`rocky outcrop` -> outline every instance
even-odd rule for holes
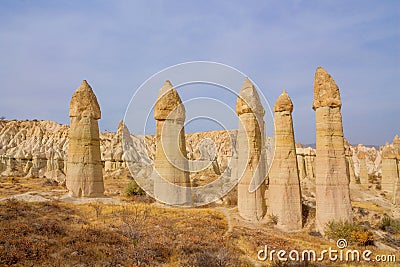
[[[355,174],[354,164],[353,159],[353,153],[350,147],[351,146],[345,146],[345,152],[346,162],[346,166],[350,181],[350,184],[354,185],[357,181]]]
[[[318,67],[315,74],[314,87],[314,97],[313,108],[316,113],[316,226],[317,230],[323,233],[326,225],[329,221],[352,221],[352,209],[350,199],[349,181],[350,179],[346,167],[346,163],[342,122],[340,93],[338,87],[331,76],[323,69],[323,68]]]
[[[95,95],[89,84],[84,80],[81,85],[73,94],[70,104],[70,125],[66,182],[67,187],[71,196],[76,197],[95,197],[102,196],[104,192],[104,188],[101,159],[99,130],[97,121],[101,118],[100,108]]]
[[[187,158],[184,126],[185,116],[185,109],[179,96],[178,93],[169,81],[166,81],[162,88],[160,89],[156,103],[154,107],[154,117],[156,121],[156,151],[154,161],[154,171],[152,177],[154,181],[154,195],[156,199],[164,203],[172,205],[187,206],[191,205],[192,201],[191,194],[191,186],[189,176],[189,166]]]
[[[315,149],[314,149],[310,147],[296,147],[296,152],[298,160],[299,168],[299,175],[300,179],[309,178],[307,179],[314,180],[315,178],[315,160],[316,154]]]
[[[68,143],[68,126],[55,123],[51,121],[0,121],[0,172],[2,176],[37,177],[43,177],[54,178],[59,181],[65,180],[64,163],[63,159],[66,158],[66,154]]]
[[[365,158],[365,164],[367,172],[368,178],[372,178],[371,182],[377,181],[381,176],[381,166],[382,160],[381,155],[381,151],[376,149],[375,147],[368,147],[361,144],[356,145],[358,146],[352,146],[348,144],[353,155],[352,157],[354,165],[354,169],[358,182],[360,182],[360,178],[361,164],[364,165],[364,162],[361,162],[358,157],[359,153],[365,154],[360,157]],[[365,170],[362,171],[365,173]]]
[[[398,167],[397,163],[396,150],[394,146],[387,143],[383,148],[382,151],[382,172],[381,187],[383,191],[385,191],[393,193],[395,188],[395,184],[399,175],[398,172]]]
[[[392,205],[392,214],[393,218],[398,219],[400,219],[400,178],[398,177],[395,182],[394,187],[394,191]]]
[[[299,175],[296,152],[292,116],[293,105],[290,98],[284,90],[278,98],[274,106],[275,140],[275,155],[269,175],[268,200],[268,212],[269,216],[277,216],[277,227],[283,230],[288,231],[300,230],[302,227],[302,208]],[[301,169],[305,172],[305,167]]]
[[[393,147],[394,147],[397,161],[398,169],[398,177],[400,177],[400,137],[397,135],[396,135],[392,143]]]
[[[393,189],[392,212],[392,216],[396,219],[400,219],[400,139],[398,135],[396,135],[389,149],[386,150],[384,149],[382,157],[386,160],[390,160],[386,166],[387,172],[384,172],[384,165],[382,162],[382,177],[383,181],[389,182],[391,176],[394,181]],[[394,156],[397,163],[397,177],[395,171]],[[383,180],[385,179],[384,174],[387,175],[389,179]]]
[[[236,173],[239,180],[238,189],[238,209],[239,213],[243,218],[254,221],[260,221],[264,216],[266,211],[264,195],[265,193],[265,184],[264,182],[266,173],[265,166],[265,154],[263,154],[262,149],[264,146],[264,122],[263,117],[265,112],[256,89],[249,79],[246,78],[239,93],[236,105],[236,112],[239,117],[239,124],[237,140],[237,168]]]
[[[368,185],[369,181],[368,172],[366,162],[366,156],[364,151],[360,151],[358,152],[359,168],[359,178],[360,184],[367,185]]]

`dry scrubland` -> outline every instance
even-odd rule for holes
[[[150,198],[143,196],[125,197],[122,193],[130,180],[109,178],[105,180],[106,187],[111,187],[114,197],[120,199],[120,204],[105,204],[98,202],[75,204],[58,201],[35,203],[13,200],[0,201],[0,265],[31,266],[253,266],[257,261],[256,252],[266,244],[271,249],[299,250],[312,249],[319,251],[330,246],[335,248],[335,243],[321,237],[310,235],[314,210],[307,209],[305,216],[306,228],[300,232],[288,234],[274,229],[273,222],[260,225],[242,221],[239,217],[235,206],[223,206],[213,205],[205,208],[181,209],[166,207],[153,202]],[[2,177],[0,181],[0,198],[34,190],[50,192],[55,198],[66,193],[64,188],[45,179],[9,178]],[[361,242],[369,236],[355,238],[351,248],[368,249],[378,253],[375,247]],[[257,262],[262,265],[281,266],[317,266],[310,263],[293,265],[276,262]],[[376,206],[365,203],[356,203],[359,208],[375,210]],[[379,251],[380,254],[394,254],[387,251]],[[367,266],[386,266],[381,264],[368,264]],[[366,233],[364,229],[353,234]],[[392,234],[393,238],[399,238],[398,234]],[[359,263],[352,266],[361,266]]]

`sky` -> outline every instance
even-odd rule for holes
[[[400,133],[399,117],[400,113],[400,1],[293,0],[283,1],[59,1],[32,1],[2,0],[0,6],[0,115],[10,119],[43,119],[68,124],[69,101],[74,91],[84,78],[92,86],[102,110],[102,118],[99,122],[101,131],[115,131],[119,120],[123,118],[131,99],[140,86],[154,74],[179,63],[194,61],[209,61],[222,63],[235,68],[256,83],[258,89],[272,107],[282,90],[286,89],[294,104],[293,116],[296,140],[306,144],[315,142],[315,113],[312,109],[314,72],[318,66],[324,67],[333,77],[340,89],[343,104],[342,111],[345,137],[353,144],[382,145]],[[212,91],[209,86],[192,89],[193,95]],[[213,96],[234,106],[233,101],[216,92]],[[190,91],[177,90],[190,100]],[[200,123],[196,129],[205,130],[209,129]],[[161,83],[152,90],[157,91],[162,87]]]

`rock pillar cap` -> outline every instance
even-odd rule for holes
[[[70,103],[70,110],[69,117],[89,117],[97,120],[101,118],[101,113],[99,105],[96,96],[93,91],[91,87],[86,80],[83,80],[82,84],[78,87],[72,96]]]
[[[315,110],[320,107],[341,107],[343,103],[341,102],[339,89],[337,85],[329,73],[325,71],[322,67],[318,67],[316,70],[314,82],[314,100],[312,108]]]
[[[167,80],[159,91],[155,106],[154,107],[154,118],[157,120],[164,120],[168,119],[177,120],[185,120],[185,109],[180,98],[178,93],[169,80]]]
[[[274,112],[280,112],[287,111],[292,112],[293,110],[293,104],[289,96],[284,89],[281,95],[280,95],[275,103],[274,108]]]
[[[261,103],[259,96],[255,87],[251,81],[246,77],[241,89],[238,95],[238,98],[236,104],[236,111],[237,115],[241,115],[245,113],[253,113],[257,115],[264,115],[265,111]]]

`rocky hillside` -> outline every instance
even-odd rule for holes
[[[0,120],[0,175],[6,176],[48,177],[62,182],[65,178],[65,163],[67,159],[68,137],[69,127],[52,121],[12,121]],[[126,162],[145,163],[151,164],[155,151],[155,141],[154,136],[138,136],[130,135],[128,129],[120,122],[116,133],[105,132],[100,134],[101,144],[101,155],[105,173],[110,173],[126,167]],[[231,157],[236,155],[236,130],[226,131],[202,132],[185,135],[188,158],[210,160],[216,159],[220,172],[225,170]],[[364,154],[368,173],[370,177],[378,180],[381,176],[382,148],[378,150],[373,147],[369,148],[362,145],[352,146],[347,142],[347,154],[351,167],[354,171],[354,179],[358,179],[360,172],[360,164],[359,153]],[[315,149],[298,145],[297,149],[300,177],[313,179],[315,175],[314,167]],[[129,137],[126,145],[130,147],[129,151],[122,151],[122,135]],[[271,159],[272,142],[268,139],[267,146],[269,157]]]

